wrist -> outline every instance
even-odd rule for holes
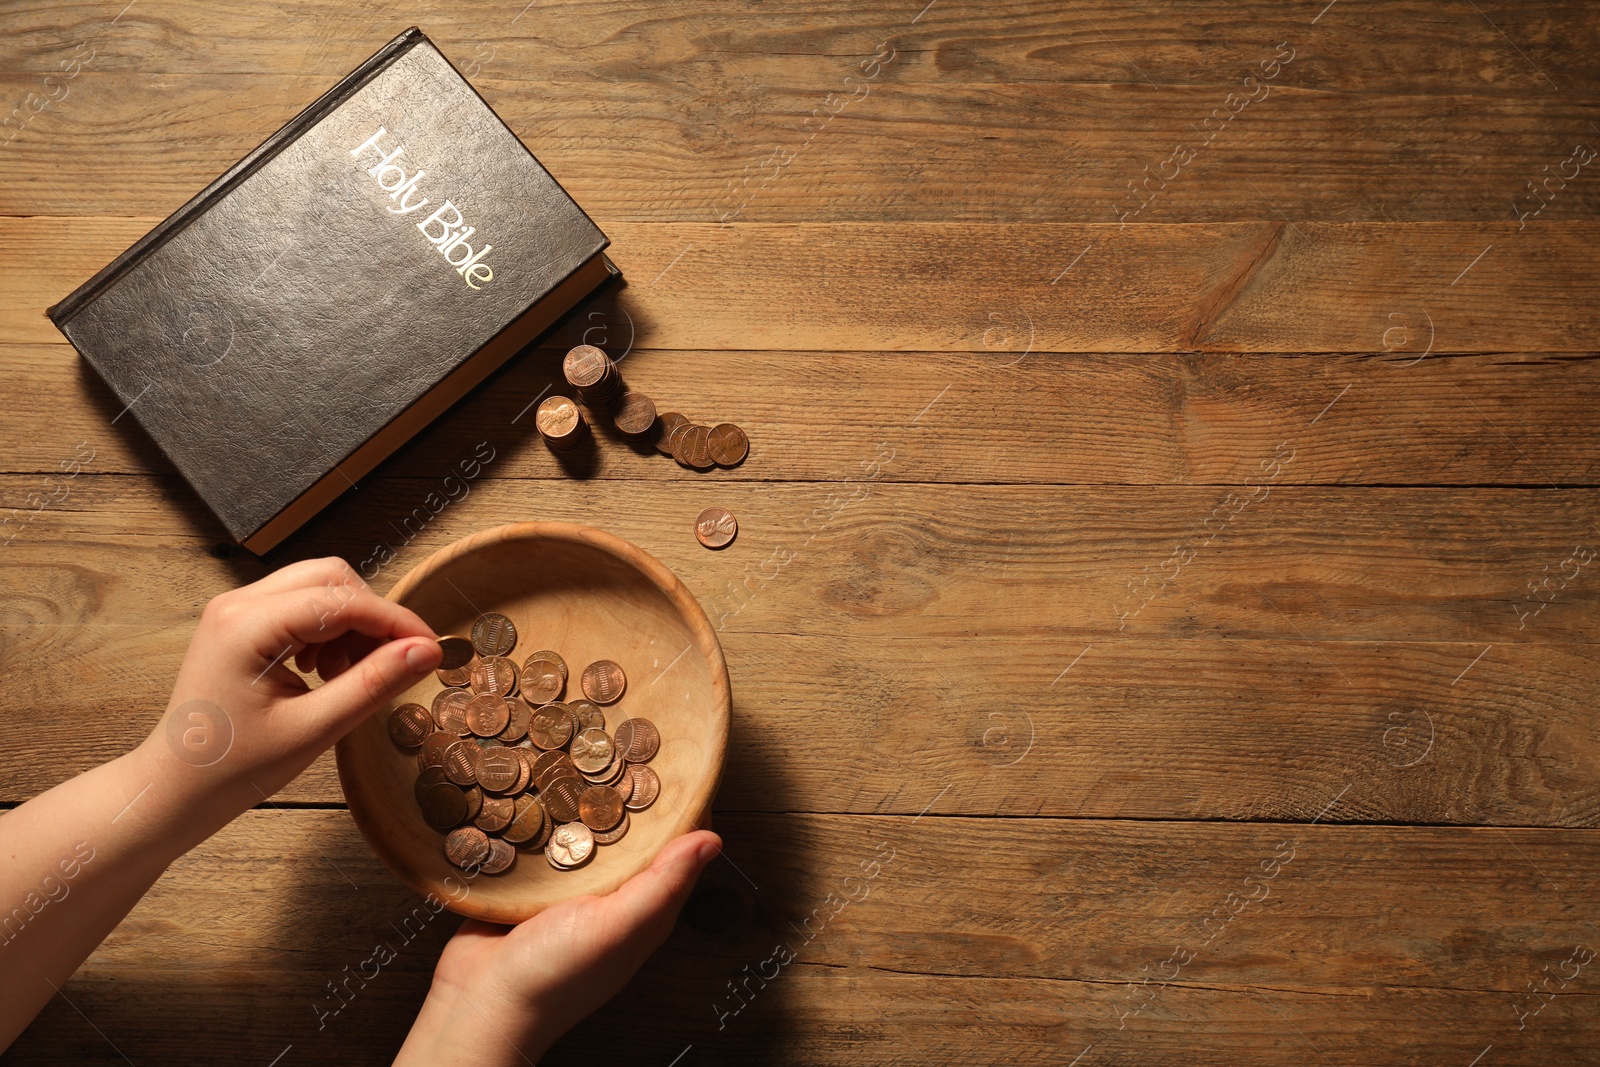
[[[161,738],[153,735],[116,761],[128,800],[118,823],[131,823],[147,838],[154,857],[159,860],[163,868],[217,831],[252,804],[228,795],[234,791],[227,779],[210,768],[195,767],[175,757]]]
[[[479,988],[465,989],[435,975],[422,1007],[394,1063],[398,1067],[522,1067],[538,1061],[561,1034],[540,1023],[539,1014],[523,1004],[509,1003],[501,993]]]

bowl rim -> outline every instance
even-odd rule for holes
[[[669,839],[709,824],[710,809],[724,769],[731,718],[731,686],[725,658],[716,634],[701,604],[671,570],[642,548],[618,536],[588,525],[551,520],[514,522],[478,531],[439,548],[412,567],[384,596],[399,604],[425,581],[453,563],[487,545],[518,541],[564,541],[598,549],[641,572],[657,590],[669,598],[690,630],[696,648],[706,659],[711,675],[714,719],[709,737],[716,747],[715,772],[705,777],[682,806]],[[446,886],[433,884],[391,855],[373,818],[373,810],[383,806],[365,794],[350,765],[351,737],[368,722],[363,718],[335,746],[336,769],[346,807],[366,843],[395,877],[426,900],[437,901],[456,914],[504,924],[515,924],[560,902],[554,899],[527,912],[476,903],[469,891],[460,901],[449,898]],[[638,868],[609,878],[586,892],[598,895],[609,893],[653,862],[654,855],[646,857]]]

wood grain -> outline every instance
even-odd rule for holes
[[[1590,309],[1593,275],[1600,266],[1600,223],[1534,222],[1519,234],[1517,224],[1429,223],[1406,224],[1242,223],[1200,225],[740,224],[726,226],[604,222],[614,245],[609,253],[633,283],[617,297],[641,348],[788,351],[1080,352],[1384,352],[1386,332],[1403,325],[1413,331],[1400,363],[1425,354],[1511,352],[1592,353],[1597,339]],[[61,337],[42,312],[109,261],[157,220],[0,219],[0,241],[16,252],[0,265],[0,332],[8,341],[54,343]],[[1432,348],[1417,348],[1426,322]]]
[[[1600,443],[1589,431],[1600,400],[1600,360],[1555,354],[1418,357],[1427,326],[1418,318],[1418,351],[1349,356],[1028,354],[1000,349],[1017,323],[995,326],[993,351],[964,354],[918,353],[719,352],[630,349],[621,366],[631,386],[702,421],[736,420],[754,441],[754,457],[742,467],[705,476],[722,481],[813,481],[842,478],[892,434],[897,455],[884,480],[1010,484],[1240,484],[1288,436],[1310,443],[1280,476],[1282,484],[1450,484],[1593,485],[1600,479]],[[0,461],[10,473],[54,474],[81,440],[94,449],[93,472],[164,475],[169,465],[129,416],[109,426],[122,406],[68,346],[0,344],[0,369],[19,393],[56,398],[49,407],[22,406],[0,423]],[[390,471],[444,472],[486,438],[503,446],[526,436],[533,399],[560,385],[560,342],[611,336],[623,351],[629,329],[612,300],[596,300],[552,337],[419,436]],[[661,455],[636,449],[601,422],[590,478],[674,482],[684,471]],[[546,449],[504,448],[497,477],[549,478],[562,470]]]
[[[1173,823],[769,815],[719,818],[730,858],[713,865],[673,938],[624,994],[562,1042],[546,1062],[666,1062],[692,1043],[700,1062],[883,1063],[972,1062],[1062,1063],[1093,1043],[1096,1062],[1275,1063],[1313,1044],[1332,1063],[1463,1064],[1492,1042],[1506,1063],[1542,1064],[1583,1054],[1598,1038],[1587,971],[1519,1032],[1527,982],[1597,938],[1591,917],[1567,909],[1561,897],[1597,875],[1593,831],[1301,826],[1201,826]],[[251,812],[175,866],[65,990],[104,1038],[58,999],[11,1053],[23,1063],[70,1051],[81,1063],[138,1062],[267,1062],[289,1045],[310,1061],[382,1061],[397,1047],[452,918],[434,918],[386,876],[342,812]],[[1175,945],[1193,955],[1166,987],[1140,991],[1141,977],[1170,972]],[[797,957],[765,985],[750,977],[782,944]],[[951,870],[982,876],[985,893],[949,893]],[[335,1016],[327,984],[349,976],[349,1004]],[[361,966],[382,943],[397,953],[390,967]],[[746,1008],[728,992],[745,981]]]

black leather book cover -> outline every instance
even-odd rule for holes
[[[144,427],[237,540],[259,553],[291,533],[615,271],[602,254],[608,240],[420,30],[401,34],[76,291],[49,310],[50,317]]]

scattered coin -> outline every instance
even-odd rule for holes
[[[614,844],[622,839],[629,829],[630,821],[628,812],[624,810],[622,818],[615,828],[604,832],[595,832],[592,837],[597,845],[607,845]]]
[[[625,810],[624,799],[617,790],[609,786],[591,785],[580,795],[579,806],[581,821],[592,830],[604,831],[612,829],[620,822]]]
[[[474,642],[466,637],[451,635],[440,638],[439,642],[443,654],[439,668],[442,671],[452,671],[467,666],[474,656]]]
[[[649,720],[635,717],[621,721],[614,735],[607,732],[603,704],[614,704],[626,690],[626,674],[617,662],[601,659],[586,667],[580,678],[585,697],[563,704],[558,698],[568,679],[567,662],[554,650],[536,650],[519,669],[506,657],[516,644],[516,625],[505,614],[488,613],[473,621],[469,651],[463,656],[459,638],[441,638],[456,666],[436,672],[442,687],[429,706],[410,702],[391,709],[384,723],[393,742],[402,749],[414,750],[418,772],[412,790],[425,822],[445,834],[444,854],[456,866],[498,875],[514,867],[516,848],[544,849],[553,868],[570,869],[589,861],[598,845],[619,842],[630,827],[630,812],[649,807],[661,790],[656,773],[640,765],[658,752],[660,736]]]
[[[645,810],[658,798],[660,791],[660,779],[651,768],[637,764],[630,764],[628,770],[631,786],[625,805],[629,810]]]
[[[518,679],[516,668],[512,662],[504,657],[491,656],[480,659],[473,668],[470,685],[473,692],[479,695],[508,696],[516,692]]]
[[[437,829],[447,829],[457,826],[466,817],[467,801],[461,789],[447,781],[432,785],[423,790],[418,797],[424,820]]]
[[[489,855],[480,865],[480,871],[485,874],[500,874],[511,868],[516,859],[516,849],[512,844],[500,838],[489,838]]]
[[[709,435],[708,447],[710,457],[718,466],[733,467],[742,462],[748,454],[749,442],[743,430],[735,424],[723,423],[712,428]]]
[[[646,719],[635,717],[623,721],[617,728],[614,735],[616,748],[630,763],[646,763],[655,756],[659,747],[659,733],[653,723]]]
[[[546,847],[547,858],[554,867],[570,869],[582,865],[594,852],[594,840],[592,831],[581,823],[568,822],[555,828]]]
[[[391,712],[388,722],[388,731],[392,740],[403,747],[412,748],[419,746],[434,727],[433,718],[428,709],[417,703],[407,703],[396,708]]]
[[[695,523],[695,535],[703,546],[713,549],[723,548],[734,540],[738,528],[737,521],[731,512],[719,505],[705,508],[698,516]]]
[[[698,470],[708,470],[715,466],[710,450],[710,442],[711,428],[697,425],[691,427],[683,434],[676,456],[682,464]]]
[[[489,855],[489,840],[484,831],[475,827],[462,827],[452,831],[447,837],[445,844],[445,852],[450,861],[458,867],[463,868],[482,863]]]
[[[590,700],[602,705],[612,704],[621,697],[626,687],[626,677],[621,667],[613,661],[603,659],[591,663],[583,672],[581,682],[584,693]]]
[[[588,774],[606,771],[611,765],[615,752],[612,738],[602,729],[589,729],[572,738],[570,752],[572,761],[579,771]]]
[[[473,623],[471,643],[479,655],[486,657],[507,655],[514,648],[517,638],[516,630],[510,619],[504,615],[496,612],[488,612],[478,617]]]

